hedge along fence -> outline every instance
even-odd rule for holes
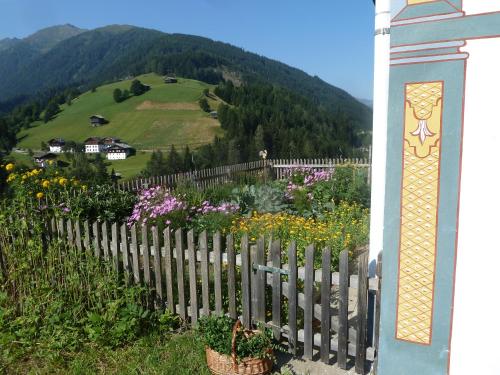
[[[235,182],[244,177],[268,176],[278,179],[282,179],[288,177],[288,170],[292,168],[307,168],[319,171],[329,170],[332,171],[338,167],[352,167],[366,169],[366,174],[367,182],[370,183],[371,177],[371,165],[367,159],[294,159],[262,160],[234,165],[224,166],[177,174],[137,179],[118,183],[117,188],[122,190],[131,191],[136,191],[146,188],[156,186],[163,186],[171,189],[181,183],[189,183],[194,185],[201,189],[207,188],[230,182]]]

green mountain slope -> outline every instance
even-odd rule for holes
[[[29,95],[55,88],[66,87],[70,85],[80,85],[84,88],[123,77],[151,72],[162,74],[174,72],[183,77],[198,79],[215,84],[224,76],[248,83],[259,81],[282,86],[308,98],[316,104],[337,115],[348,119],[354,128],[369,129],[371,121],[371,110],[344,91],[326,83],[317,77],[312,77],[298,69],[227,44],[196,36],[177,34],[168,34],[157,31],[128,26],[111,26],[82,33],[62,41],[44,54],[27,58],[19,66],[12,62],[15,57],[5,55],[5,51],[0,53],[0,72],[8,71],[8,75],[0,75],[0,102],[7,101],[18,96]]]
[[[126,177],[139,173],[144,167],[153,149],[161,149],[168,150],[173,143],[181,151],[186,144],[192,149],[211,142],[216,135],[223,135],[218,121],[213,119],[199,108],[198,101],[202,96],[205,88],[213,89],[212,86],[198,81],[179,78],[179,83],[167,85],[160,76],[149,74],[137,77],[142,82],[151,86],[151,90],[140,96],[130,98],[121,103],[116,103],[113,99],[113,92],[117,87],[123,90],[130,88],[131,80],[122,81],[98,87],[96,92],[86,92],[72,102],[71,106],[64,105],[57,117],[46,124],[39,122],[33,127],[18,133],[18,148],[39,150],[41,143],[54,138],[61,138],[81,143],[87,138],[93,136],[108,137],[116,137],[136,148],[138,154],[124,161],[114,161],[112,166]],[[90,126],[89,115],[100,114],[108,120],[109,124],[94,128]],[[219,104],[216,100],[210,99],[211,107],[216,108]]]
[[[220,132],[220,124],[199,108],[198,101],[203,95],[203,89],[211,87],[201,82],[187,79],[179,79],[179,84],[166,85],[160,76],[150,74],[137,77],[142,82],[151,86],[151,90],[140,96],[130,98],[121,103],[116,103],[113,99],[113,91],[117,88],[124,90],[130,87],[131,80],[122,81],[97,88],[96,92],[86,92],[72,102],[71,106],[64,105],[60,114],[48,123],[36,123],[34,127],[20,132],[18,147],[38,150],[42,141],[46,142],[53,137],[80,142],[91,136],[111,136],[120,138],[139,150],[168,149],[171,144],[180,146],[188,144],[192,146],[211,142],[214,136]],[[110,123],[93,129],[90,125],[89,117],[95,114],[103,115]],[[212,106],[216,107],[218,103],[212,102]]]

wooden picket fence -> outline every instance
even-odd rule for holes
[[[201,189],[207,188],[230,182],[234,182],[243,176],[254,176],[269,177],[277,179],[284,179],[288,174],[290,169],[295,168],[307,168],[315,170],[327,170],[332,171],[338,167],[353,167],[366,169],[367,182],[370,183],[371,177],[371,165],[368,159],[338,159],[286,159],[262,160],[245,163],[199,170],[177,174],[136,179],[117,183],[117,188],[121,190],[132,191],[137,191],[146,188],[157,186],[162,186],[168,188],[173,188],[180,183],[188,183]]]
[[[341,252],[338,264],[338,272],[332,272],[332,254],[330,249],[316,249],[312,244],[305,249],[305,267],[297,266],[297,246],[293,243],[285,250],[279,239],[259,238],[251,243],[245,234],[237,244],[232,234],[225,236],[218,232],[212,235],[180,230],[173,232],[168,228],[160,232],[154,227],[98,222],[91,223],[52,218],[47,221],[43,242],[60,239],[82,251],[111,262],[117,271],[124,274],[126,284],[146,284],[151,289],[150,307],[168,309],[194,325],[199,317],[211,314],[227,314],[233,318],[240,318],[247,328],[253,323],[262,323],[271,328],[276,339],[287,345],[291,353],[312,360],[318,352],[322,362],[331,363],[334,356],[339,367],[346,368],[353,362],[357,373],[364,373],[367,364],[376,360],[378,336],[378,318],[380,302],[380,258],[376,277],[368,278],[367,253],[361,254],[357,260],[357,266],[351,262],[347,251]],[[369,308],[369,300],[375,308]]]
[[[188,183],[201,189],[207,188],[234,181],[236,177],[244,175],[249,176],[256,176],[262,173],[269,166],[269,162],[265,160],[256,161],[245,163],[199,170],[188,172],[169,175],[141,178],[117,183],[117,188],[121,190],[130,191],[135,191],[156,186],[162,186],[168,188],[176,187],[180,183]]]
[[[290,172],[297,168],[305,168],[317,171],[328,171],[332,172],[336,169],[334,168],[349,167],[366,169],[367,173],[366,174],[367,183],[369,184],[371,179],[371,165],[369,160],[361,158],[345,159],[338,158],[336,159],[277,159],[271,161],[271,166],[275,172],[273,174],[276,179],[283,179],[289,176]]]

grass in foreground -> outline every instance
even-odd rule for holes
[[[184,333],[162,337],[157,334],[152,334],[141,339],[130,345],[116,349],[110,349],[88,345],[84,346],[80,352],[64,356],[57,355],[53,357],[45,351],[43,356],[35,353],[5,370],[7,374],[76,374],[80,375],[93,374],[165,374],[188,375],[194,374],[209,375],[210,373],[206,365],[203,345],[195,337],[193,332],[189,331]]]

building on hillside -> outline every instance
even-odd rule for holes
[[[87,139],[86,139],[84,143],[85,147],[85,153],[99,153],[104,151],[106,147],[104,144],[103,140],[99,137],[91,137]]]
[[[218,112],[216,111],[211,111],[210,113],[210,117],[213,119],[218,119]]]
[[[44,168],[48,166],[52,162],[56,159],[57,159],[57,155],[55,153],[49,152],[41,152],[43,153],[38,153],[34,154],[33,159],[35,164],[40,167]]]
[[[90,116],[90,123],[92,127],[96,127],[104,125],[108,123],[108,122],[103,116],[99,115],[94,115]]]
[[[176,77],[170,76],[168,76],[164,78],[164,82],[167,84],[177,83],[178,81]]]
[[[50,152],[55,153],[59,153],[63,152],[63,149],[66,143],[62,138],[55,138],[48,141],[48,144]]]
[[[114,144],[109,146],[106,150],[107,159],[110,160],[123,160],[127,158],[131,153],[132,152],[132,148],[127,144],[123,143],[116,143]]]
[[[118,138],[110,137],[106,137],[102,138],[102,141],[105,146],[109,146],[116,143],[120,143],[122,141]]]

